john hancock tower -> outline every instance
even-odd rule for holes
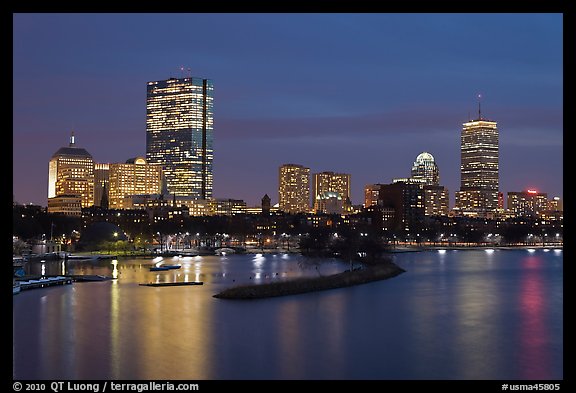
[[[167,190],[170,194],[201,199],[212,199],[213,183],[213,84],[211,80],[192,77],[147,82],[146,149],[146,158],[149,163],[163,165]]]

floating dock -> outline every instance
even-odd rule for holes
[[[40,288],[49,286],[60,285],[72,284],[73,279],[71,277],[61,276],[57,276],[53,277],[48,277],[36,279],[24,280],[16,280],[19,284],[20,290],[24,290],[36,288]]]
[[[143,286],[160,287],[173,286],[177,286],[198,285],[203,285],[203,281],[189,281],[185,282],[168,282],[148,283],[141,283],[138,285]]]

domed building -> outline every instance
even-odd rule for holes
[[[316,195],[315,205],[317,209],[317,213],[336,214],[342,214],[344,210],[344,201],[342,197],[338,192],[330,191],[326,191]]]
[[[435,162],[434,158],[431,153],[425,152],[421,152],[417,157],[412,167],[411,178],[416,179],[423,180],[425,185],[439,185],[439,170]]]
[[[52,213],[79,214],[78,204],[82,207],[89,207],[94,205],[94,161],[91,155],[84,148],[80,148],[75,145],[74,133],[71,133],[70,142],[67,147],[62,147],[54,153],[49,163],[48,206],[48,211]]]

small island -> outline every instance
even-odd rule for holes
[[[244,285],[229,288],[213,296],[213,297],[223,299],[236,299],[241,300],[256,299],[292,295],[331,289],[353,286],[394,277],[406,271],[392,262],[387,262],[380,264],[375,264],[326,276],[301,278],[290,280],[262,284]]]

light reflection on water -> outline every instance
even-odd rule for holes
[[[102,274],[118,277],[112,281],[76,283],[66,286],[25,291],[14,297],[14,379],[563,379],[562,301],[562,253],[523,250],[457,251],[396,254],[395,262],[406,269],[406,273],[389,280],[329,291],[253,301],[230,301],[212,298],[214,294],[230,286],[256,282],[266,282],[304,275],[330,274],[347,268],[348,264],[331,260],[317,269],[297,255],[239,255],[194,257],[167,261],[183,265],[180,269],[157,272],[148,271],[154,263],[152,258],[93,262],[67,261],[67,274]],[[205,281],[203,286],[156,288],[137,285],[149,281],[193,281]],[[45,262],[46,274],[62,274],[62,262]]]

